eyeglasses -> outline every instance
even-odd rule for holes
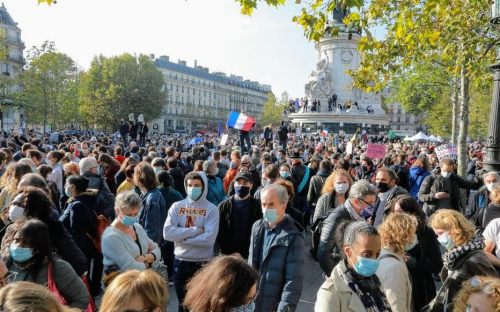
[[[366,209],[367,208],[371,208],[376,204],[371,204],[367,202],[361,198],[357,198],[369,206],[367,207],[364,208]]]
[[[498,292],[498,290],[488,282],[484,283],[478,276],[475,276],[471,279],[470,284],[472,287],[481,288],[482,292],[488,296],[490,296],[494,294],[496,292]]]
[[[0,279],[0,287],[3,287],[9,284],[10,283],[14,282],[16,278],[18,273],[17,272],[13,272],[9,271],[5,276],[4,278]]]
[[[128,309],[121,312],[151,312],[156,308],[145,308],[147,309],[138,310],[132,309]]]

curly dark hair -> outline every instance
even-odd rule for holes
[[[52,221],[51,217],[52,211],[52,203],[49,197],[46,192],[39,188],[31,186],[27,186],[29,187],[24,187],[15,192],[12,197],[11,203],[15,200],[18,195],[23,194],[24,196],[22,202],[17,204],[24,208],[24,216],[28,218],[37,219],[45,222],[49,220]]]
[[[253,286],[257,283],[259,276],[258,272],[248,264],[243,258],[235,256],[220,256],[215,258],[208,264],[198,271],[186,286],[186,295],[183,306],[192,311],[211,311],[224,312],[248,303],[248,294]]]

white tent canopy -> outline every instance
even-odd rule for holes
[[[440,139],[435,137],[435,136],[432,135],[428,137],[428,140],[432,142],[441,142],[441,141]]]
[[[429,140],[429,137],[423,133],[421,132],[419,132],[419,133],[409,138],[407,138],[404,140],[410,141],[425,140]]]

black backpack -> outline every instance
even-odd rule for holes
[[[97,202],[97,215],[102,214],[112,222],[115,218],[115,209],[114,197],[111,192],[104,189],[104,179],[100,177],[99,184],[98,193],[96,198]]]
[[[324,222],[328,217],[336,208],[335,207],[328,209],[327,213],[319,217],[318,218],[311,227],[311,244],[310,249],[309,251],[315,261],[318,261],[317,256],[318,248]]]

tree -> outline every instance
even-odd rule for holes
[[[279,99],[272,93],[267,94],[268,99],[266,103],[263,108],[263,113],[262,124],[265,125],[272,124],[276,124],[284,118],[282,118],[285,108],[289,106],[290,99],[289,94],[285,91],[281,94],[281,99]]]
[[[25,70],[20,76],[20,82],[23,87],[23,91],[19,95],[19,99],[26,103],[25,108],[26,119],[33,123],[43,124],[43,129],[45,129],[48,122],[54,127],[58,127],[58,125],[76,121],[78,108],[77,91],[78,72],[74,62],[68,55],[56,51],[54,43],[47,41],[39,47],[34,47],[27,52],[27,64]]]
[[[161,115],[166,103],[167,92],[163,87],[164,82],[162,73],[157,69],[153,61],[143,54],[138,57],[127,54],[107,58],[101,55],[94,58],[89,69],[82,77],[80,92],[81,102],[80,112],[84,118],[93,124],[105,127],[118,125],[120,118],[125,118],[131,113],[138,115],[143,114],[146,122],[154,119]]]

